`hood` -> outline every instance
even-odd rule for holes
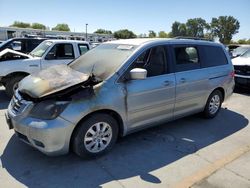
[[[240,57],[239,57],[232,59],[232,61],[233,65],[237,65],[242,66],[246,65],[250,66],[250,58]]]
[[[24,53],[12,50],[7,48],[7,49],[2,50],[0,53],[0,58],[3,56],[9,54],[7,55],[21,56],[25,58],[31,58],[33,57],[29,55]]]
[[[30,75],[24,78],[19,84],[18,90],[21,92],[26,94],[33,98],[40,98],[57,92],[68,88],[77,84],[79,84],[89,80],[90,76],[72,69],[66,65],[56,65],[46,69],[45,69],[41,71]]]

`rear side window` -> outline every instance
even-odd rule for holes
[[[198,48],[195,46],[176,46],[174,47],[175,67],[175,71],[178,72],[193,70],[201,68],[200,67],[200,61],[199,57]]]
[[[228,64],[228,62],[225,54],[222,48],[217,46],[202,46],[202,54],[203,52],[202,59],[202,67],[211,67],[215,66],[224,65]]]
[[[175,48],[176,64],[180,65],[181,64],[190,64],[197,63],[199,62],[197,49],[194,47],[177,47]]]

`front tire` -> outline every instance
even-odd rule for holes
[[[5,89],[7,96],[11,98],[13,95],[18,86],[18,83],[26,76],[21,76],[22,75],[18,76],[13,76],[13,78],[9,78],[6,83],[5,88]]]
[[[100,156],[110,150],[114,145],[117,139],[118,135],[118,125],[116,120],[111,116],[107,114],[102,113],[98,113],[91,116],[80,124],[73,136],[73,151],[79,156],[83,158],[94,157]]]
[[[221,91],[217,90],[216,90],[212,92],[209,97],[206,104],[205,108],[203,112],[204,117],[207,118],[214,118],[218,113],[220,111],[223,99]]]

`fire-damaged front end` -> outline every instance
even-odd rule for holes
[[[14,129],[17,136],[23,141],[31,145],[46,154],[53,155],[63,154],[68,151],[71,135],[76,124],[67,119],[67,116],[61,115],[66,108],[71,105],[80,101],[86,100],[94,96],[94,86],[101,82],[97,81],[94,76],[85,74],[72,69],[66,65],[57,65],[50,68],[29,76],[24,79],[19,83],[19,87],[12,99],[7,109],[6,117],[9,127]],[[79,110],[83,111],[84,105]],[[66,115],[70,115],[68,111]]]
[[[125,103],[126,93],[123,83],[118,82],[123,70],[123,66],[133,54],[137,46],[130,46],[117,43],[107,43],[99,46],[87,52],[67,65],[56,65],[25,77],[20,83],[9,105],[6,115],[6,119],[10,128],[13,128],[20,139],[36,148],[47,155],[58,155],[68,153],[71,139],[75,140],[75,133],[77,133],[80,127],[84,126],[83,122],[97,114],[106,113],[115,118],[119,123],[119,134],[124,135],[128,132],[126,124],[127,120],[126,101]]]

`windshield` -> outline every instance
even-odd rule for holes
[[[133,52],[136,48],[138,46],[131,45],[117,44],[105,43],[107,44],[102,44],[91,50],[86,53],[79,58],[72,62],[69,66],[73,69],[81,72],[87,74],[91,74],[92,72],[94,76],[102,80],[104,80],[113,74],[125,61]]]
[[[45,41],[43,42],[39,45],[31,52],[30,51],[30,55],[38,57],[42,57],[44,54],[52,44],[53,43],[49,41]]]
[[[249,49],[250,49],[250,47],[239,47],[237,48],[232,51],[233,56],[238,56],[243,54],[244,53]]]
[[[245,52],[245,53],[241,55],[241,57],[248,58],[250,58],[250,48],[249,50]]]

